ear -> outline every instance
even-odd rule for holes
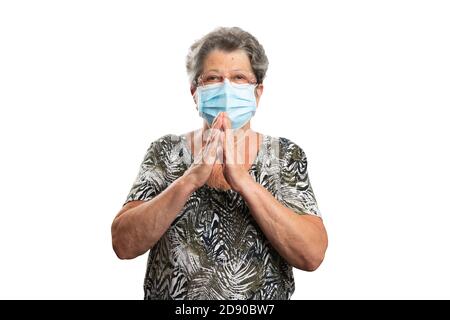
[[[257,106],[258,106],[260,98],[263,92],[264,88],[263,84],[261,83],[260,85],[259,83],[255,89],[255,93]]]

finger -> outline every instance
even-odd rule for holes
[[[223,132],[222,133],[222,137],[221,137],[223,149],[223,153],[224,163],[228,164],[232,164],[233,156],[233,150],[234,150],[232,141],[233,137],[232,133],[231,135],[231,130],[227,130]]]
[[[232,129],[228,129],[223,132],[223,139],[222,137],[223,142],[224,154],[224,158],[228,165],[229,164],[233,164],[234,162],[233,163],[235,156],[235,148],[234,137],[235,139]]]
[[[220,113],[215,117],[211,126],[211,128],[220,128],[222,125],[222,112]]]
[[[231,129],[231,122],[229,117],[227,113],[225,112],[223,112],[222,123],[222,127],[225,132],[227,129]]]
[[[218,129],[209,128],[209,129],[202,133],[206,138],[207,139],[202,141],[202,148],[206,148],[209,143],[213,140],[215,133]]]
[[[209,148],[213,147],[216,143],[218,139],[219,137],[220,139],[220,132],[222,132],[218,129],[213,129],[210,142],[209,142],[208,146]]]
[[[210,142],[205,149],[205,163],[208,164],[214,164],[217,158],[217,152],[219,143],[220,135],[216,133],[215,133],[212,140]]]
[[[209,149],[217,135],[219,134],[220,130],[216,129],[209,129],[209,133],[208,138],[204,146],[203,147],[203,151],[206,153],[208,149]]]
[[[225,164],[226,162],[226,143],[225,132],[222,131],[220,135],[221,146],[222,150],[223,163]]]
[[[221,113],[219,113],[214,120],[212,125],[206,132],[207,138],[205,144],[205,145],[209,143],[213,138],[214,132],[218,130],[222,127],[222,118]]]

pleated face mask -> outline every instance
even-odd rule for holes
[[[199,86],[196,91],[198,108],[200,116],[206,120],[211,127],[213,121],[220,112],[226,112],[231,122],[232,129],[236,129],[240,128],[248,122],[252,118],[256,111],[256,99],[255,92],[256,84],[238,84],[232,83],[226,78],[222,83],[212,84],[211,85]]]

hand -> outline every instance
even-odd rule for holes
[[[250,176],[247,169],[245,168],[245,164],[238,162],[239,156],[234,152],[234,137],[233,132],[231,129],[231,121],[226,113],[221,113],[218,117],[222,116],[222,121],[221,144],[223,156],[223,163],[222,165],[224,177],[233,190],[240,192],[242,188],[244,183],[250,180]]]
[[[194,185],[194,189],[198,189],[206,183],[211,174],[213,167],[216,162],[217,158],[217,153],[220,142],[221,137],[220,133],[221,133],[220,129],[222,126],[222,118],[219,116],[217,116],[212,125],[210,130],[208,130],[208,135],[207,140],[205,144],[202,148],[192,164],[188,170],[183,175]]]

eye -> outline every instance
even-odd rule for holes
[[[213,75],[208,76],[206,77],[206,81],[218,81],[220,80],[219,76]]]
[[[245,84],[249,82],[248,78],[245,74],[239,73],[234,75],[233,76],[231,79],[232,82],[240,84]]]

